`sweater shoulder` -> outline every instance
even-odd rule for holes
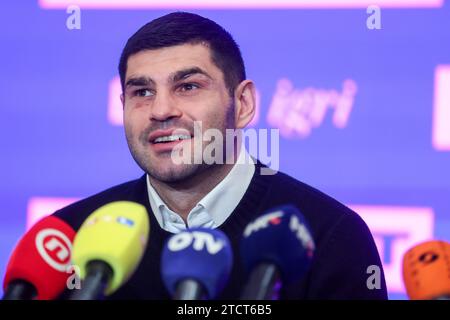
[[[271,177],[271,195],[275,198],[280,198],[288,202],[299,204],[309,210],[315,210],[320,212],[325,215],[329,214],[337,218],[343,215],[355,215],[356,213],[339,201],[322,191],[285,173],[281,172],[278,172]]]
[[[278,172],[274,175],[266,177],[270,180],[270,188],[268,202],[265,207],[269,209],[280,205],[291,204],[298,208],[310,225],[315,236],[316,240],[320,242],[323,238],[327,237],[332,230],[341,229],[349,230],[353,228],[363,228],[368,231],[366,224],[358,214],[342,203],[331,196],[304,182],[298,180],[282,172]]]
[[[100,207],[110,202],[127,200],[132,201],[138,201],[135,191],[138,186],[143,183],[143,178],[130,181],[114,186],[90,196],[73,203],[53,213],[53,215],[63,220],[70,225],[73,229],[77,231],[88,216],[94,211]]]

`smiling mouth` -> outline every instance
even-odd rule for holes
[[[152,141],[153,144],[166,143],[171,142],[184,140],[191,139],[191,136],[189,135],[180,135],[176,134],[174,135],[170,135],[162,136],[157,138]]]

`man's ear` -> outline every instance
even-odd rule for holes
[[[243,80],[238,86],[235,90],[235,94],[234,98],[235,102],[235,127],[239,129],[245,128],[249,124],[253,118],[255,114],[256,108],[256,99],[255,86],[252,80]]]
[[[125,105],[125,101],[124,94],[123,93],[120,94],[120,99],[122,104],[123,110]]]

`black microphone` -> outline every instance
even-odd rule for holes
[[[4,295],[2,299],[3,300],[30,300],[34,299],[37,295],[37,291],[34,285],[26,281],[20,280],[17,280],[10,282]]]
[[[244,231],[240,253],[249,277],[241,296],[241,300],[277,300],[281,286],[300,280],[307,271],[309,267],[314,253],[315,245],[307,224],[303,216],[295,206],[286,205],[272,209],[249,224]]]
[[[110,281],[113,277],[114,273],[112,269],[109,264],[99,260],[93,260],[88,262],[86,266],[86,276],[83,280],[83,285],[82,290],[77,290],[70,296],[70,300],[93,300],[99,298],[103,298]]]

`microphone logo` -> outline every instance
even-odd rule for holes
[[[192,248],[197,251],[201,251],[206,249],[209,254],[214,255],[218,253],[225,245],[222,240],[218,239],[214,239],[213,235],[207,232],[194,231],[192,232],[181,232],[177,234],[170,239],[168,243],[168,249],[173,252],[180,251],[188,247],[192,244]]]
[[[281,211],[277,211],[272,213],[263,215],[247,226],[244,232],[244,237],[248,237],[253,233],[265,228],[269,226],[269,224],[276,225],[280,223],[281,221],[281,217],[283,216],[283,212]]]
[[[420,255],[418,260],[425,265],[432,263],[438,259],[439,257],[439,255],[432,251],[428,251]]]
[[[35,240],[35,244],[38,251],[41,257],[49,266],[58,271],[62,272],[66,272],[67,268],[70,264],[70,254],[72,249],[72,245],[70,240],[65,234],[58,230],[48,228],[50,229],[44,229],[37,233]]]
[[[297,216],[293,215],[291,216],[290,225],[290,229],[295,233],[297,237],[305,248],[308,250],[308,254],[311,258],[315,247],[315,245],[312,237],[306,226],[301,222]]]

